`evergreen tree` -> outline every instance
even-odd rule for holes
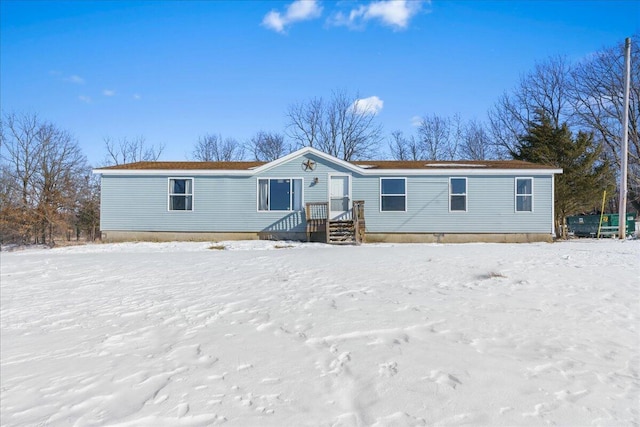
[[[555,125],[545,113],[538,113],[535,120],[529,124],[526,134],[520,137],[513,157],[518,160],[523,160],[535,163],[562,168],[564,173],[555,177],[555,193],[554,197],[555,211],[555,228],[558,236],[566,237],[565,219],[569,215],[591,211],[598,208],[604,190],[610,192],[614,185],[614,175],[610,163],[601,160],[602,145],[595,142],[591,133],[580,132],[574,137],[566,123]]]

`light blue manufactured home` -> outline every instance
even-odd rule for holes
[[[344,161],[312,148],[307,147],[271,162],[142,162],[101,168],[93,171],[101,175],[101,230],[105,241],[155,240],[308,239],[337,243],[388,241],[392,242],[549,241],[553,236],[554,175],[563,172],[559,169],[518,161]]]

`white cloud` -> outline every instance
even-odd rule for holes
[[[422,117],[416,115],[411,118],[411,125],[414,127],[419,127],[422,121]]]
[[[367,98],[358,99],[352,104],[351,108],[356,112],[360,113],[376,115],[382,110],[383,106],[383,102],[378,96],[372,96]]]
[[[413,0],[381,0],[372,2],[367,5],[362,5],[350,11],[348,16],[340,12],[336,13],[331,20],[334,25],[345,26],[352,28],[358,28],[362,27],[364,22],[371,20],[379,20],[383,24],[398,30],[407,28],[411,19],[421,10],[423,3],[429,3],[429,1]]]
[[[133,99],[135,100],[139,100],[141,99],[141,95],[140,95],[136,93],[136,94],[133,95]]]
[[[115,95],[117,93],[114,90],[104,89],[102,93],[103,93],[104,96],[111,97]]]
[[[85,84],[85,80],[81,77],[77,75],[72,75],[64,79],[65,81],[70,82],[76,84],[81,84],[79,85]]]
[[[291,21],[297,21],[316,18],[320,16],[322,8],[318,5],[316,0],[297,0],[291,3],[287,9],[287,19]]]
[[[361,6],[357,9],[352,9],[348,16],[342,12],[338,12],[328,19],[327,22],[332,25],[337,26],[344,26],[348,27],[352,29],[356,29],[362,27],[362,19],[360,19],[364,12],[364,6]]]
[[[284,30],[285,23],[279,12],[274,11],[270,11],[263,19],[262,24],[266,27],[274,30],[274,31],[282,33]]]
[[[287,7],[285,14],[273,10],[266,14],[262,21],[262,25],[279,33],[284,33],[286,27],[293,23],[316,18],[320,16],[322,12],[322,8],[318,4],[316,0],[296,0]]]
[[[393,0],[391,1],[380,1],[371,3],[366,11],[365,16],[368,19],[378,18],[388,25],[400,28],[406,28],[410,19],[418,10],[415,6],[420,4],[414,1],[408,2],[405,0]]]
[[[83,102],[88,104],[92,102],[91,98],[89,96],[81,95],[77,97],[79,98],[78,99]]]

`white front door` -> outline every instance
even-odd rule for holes
[[[330,219],[350,219],[350,213],[351,203],[350,198],[350,177],[347,175],[335,175],[330,177],[330,193],[329,197],[330,215]]]

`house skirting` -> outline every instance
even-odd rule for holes
[[[296,240],[305,241],[307,237],[306,232],[160,232],[138,231],[102,231],[101,235],[103,242],[121,242],[140,241],[155,242],[178,241],[214,241],[237,240]]]
[[[136,231],[102,231],[102,242],[148,241],[152,242],[171,241],[214,241],[237,240],[291,240],[306,241],[307,237],[306,233],[296,232],[158,232]],[[475,233],[471,234],[447,233],[373,233],[367,232],[365,238],[367,243],[466,243],[482,242],[491,243],[514,243],[553,242],[552,234],[540,233]],[[312,241],[320,241],[319,239],[312,235]]]
[[[366,237],[366,242],[371,243],[383,242],[392,243],[475,243],[479,242],[488,243],[520,243],[543,242],[552,242],[553,238],[551,234],[545,233],[446,233],[373,233],[367,232]]]

